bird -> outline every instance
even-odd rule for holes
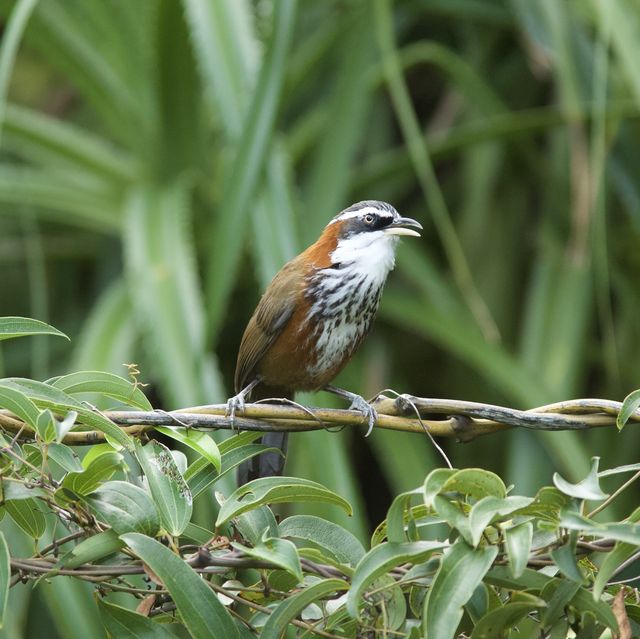
[[[368,436],[378,418],[375,409],[359,395],[330,384],[351,359],[372,326],[388,274],[394,268],[397,243],[400,236],[420,236],[421,224],[413,219],[401,216],[392,205],[382,201],[364,200],[345,208],[328,222],[317,241],[282,267],[267,287],[247,325],[240,343],[234,381],[236,395],[227,401],[227,413],[233,422],[236,413],[244,410],[246,399],[282,398],[291,401],[296,391],[329,391],[351,401],[350,408],[361,412],[368,423]],[[287,432],[274,432],[263,434],[262,444],[278,450],[264,452],[240,465],[237,478],[240,485],[257,478],[282,475],[287,445]]]

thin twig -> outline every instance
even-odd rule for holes
[[[590,512],[587,517],[591,518],[595,515],[603,510],[612,503],[612,501],[616,498],[627,488],[638,479],[640,478],[640,471],[639,471],[623,484],[613,493],[604,501]]]

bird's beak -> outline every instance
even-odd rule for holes
[[[420,237],[420,233],[418,231],[422,230],[422,225],[414,219],[403,217],[399,217],[384,229],[384,233],[391,235],[400,235]]]

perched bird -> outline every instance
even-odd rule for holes
[[[401,217],[392,205],[379,201],[362,201],[345,209],[331,220],[315,243],[282,267],[267,287],[245,330],[240,346],[235,374],[235,396],[228,401],[228,413],[232,416],[243,409],[246,398],[293,398],[294,391],[317,391],[323,389],[351,400],[351,408],[361,411],[369,424],[369,435],[377,417],[375,409],[360,396],[328,384],[348,362],[372,326],[386,278],[393,268],[398,235],[418,236],[422,226],[413,219]],[[240,484],[256,478],[282,474],[288,433],[270,432],[263,435],[262,444],[281,449],[282,453],[266,452],[242,464],[237,475]]]

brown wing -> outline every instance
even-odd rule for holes
[[[246,328],[240,345],[235,374],[235,392],[239,393],[247,384],[251,382],[261,359],[285,327],[293,314],[301,294],[305,275],[305,269],[301,268],[296,258],[281,269],[268,286]]]

